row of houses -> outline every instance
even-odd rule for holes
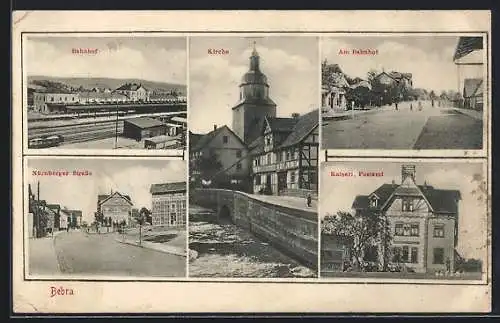
[[[55,231],[64,230],[71,228],[80,228],[83,223],[82,210],[72,210],[58,204],[51,204],[46,201],[39,198],[39,183],[38,186],[38,192],[36,196],[32,191],[31,185],[28,186],[28,190],[29,202],[28,219],[29,237],[42,237]]]
[[[239,100],[232,109],[233,116],[232,129],[226,125],[219,127],[214,124],[214,129],[206,134],[190,134],[190,142],[191,180],[194,185],[206,185],[230,188],[255,193],[274,195],[293,195],[304,196],[309,194],[316,195],[318,189],[317,178],[319,139],[319,110],[315,109],[302,115],[294,114],[290,117],[277,117],[276,105],[269,95],[269,86],[266,75],[260,70],[259,55],[254,47],[250,60],[249,71],[243,75],[239,88]]]
[[[359,77],[353,78],[348,77],[342,70],[338,64],[329,64],[325,59],[322,64],[322,72],[323,76],[322,83],[322,106],[323,110],[327,110],[344,111],[352,107],[353,104],[357,106],[362,106],[366,104],[379,104],[392,103],[392,101],[409,99],[408,93],[413,89],[413,77],[411,73],[403,73],[395,71],[386,72],[384,71],[372,76],[371,80],[366,80]]]
[[[157,103],[186,101],[186,97],[171,93],[154,91],[150,91],[140,84],[132,83],[127,83],[114,90],[95,88],[89,91],[69,91],[61,89],[49,89],[47,90],[35,89],[33,93],[33,100],[32,104],[34,112],[49,113],[60,110],[56,108],[59,105],[71,105],[104,104],[112,104],[136,102],[142,102]]]
[[[152,199],[152,206],[151,210],[152,224],[173,227],[181,227],[185,225],[186,221],[186,182],[170,182],[172,183],[153,184],[150,188],[150,192]],[[111,219],[111,223],[123,223],[127,226],[133,226],[135,222],[134,216],[136,216],[133,211],[134,207],[131,197],[116,191],[109,194],[98,195],[97,202],[97,214],[103,219]]]

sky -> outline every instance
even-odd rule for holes
[[[479,184],[474,179],[483,175],[482,162],[458,162],[452,163],[423,162],[416,164],[416,181],[418,185],[422,185],[426,182],[437,189],[452,189],[461,191],[462,199],[459,204],[459,233],[458,250],[467,258],[477,257],[482,254],[482,259],[486,259],[484,246],[486,237],[486,212],[484,200],[477,200],[480,195],[472,192],[478,190]],[[385,183],[389,184],[394,180],[397,185],[401,183],[401,163],[397,162],[328,162],[322,164],[321,173],[321,191],[322,201],[320,206],[321,218],[324,218],[327,213],[333,214],[339,211],[351,211],[352,203],[357,195],[368,195]],[[355,173],[360,170],[371,171],[384,171],[384,177],[332,177],[328,175],[332,171],[346,171],[352,169]]]
[[[27,182],[31,184],[33,193],[36,192],[37,179],[40,181],[40,199],[46,200],[50,204],[58,204],[69,209],[82,210],[83,220],[89,223],[93,221],[94,214],[97,204],[97,194],[109,194],[111,190],[130,196],[135,208],[147,207],[151,209],[151,196],[149,192],[151,184],[165,183],[186,180],[186,162],[181,160],[149,160],[99,159],[82,159],[77,161],[73,159],[28,159]],[[92,176],[32,176],[32,170],[49,171],[62,171],[67,169],[71,174],[73,170],[87,170],[91,172]]]
[[[232,108],[239,99],[239,86],[242,76],[249,70],[249,58],[255,41],[257,50],[260,56],[260,69],[268,78],[270,98],[277,104],[277,116],[290,117],[292,113],[297,112],[303,114],[317,108],[319,100],[319,54],[318,39],[314,37],[270,37],[191,37],[189,52],[190,59],[189,64],[189,123],[191,131],[198,133],[205,133],[213,130],[213,125],[232,125]],[[226,55],[208,55],[208,49],[225,49],[230,52]]]
[[[459,36],[434,36],[358,36],[326,38],[322,40],[321,51],[322,60],[326,58],[330,63],[337,63],[346,75],[353,77],[360,77],[366,79],[368,70],[374,69],[381,73],[382,70],[404,72],[413,74],[413,87],[436,91],[439,93],[444,90],[457,90],[457,68],[453,62],[453,56],[458,42]],[[369,49],[378,50],[378,55],[339,55],[339,49]]]
[[[138,36],[130,37],[39,37],[31,36],[23,44],[25,51],[24,63],[28,75],[36,75],[58,77],[98,77],[121,78],[132,78],[179,84],[187,84],[186,69],[187,60],[186,47],[186,37],[167,37],[163,36],[151,37],[142,37]],[[72,54],[72,48],[85,48],[98,49],[97,54]]]

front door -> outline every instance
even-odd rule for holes
[[[286,183],[287,177],[287,173],[285,172],[279,172],[278,175],[278,191],[279,193],[283,191],[287,186],[287,181]]]

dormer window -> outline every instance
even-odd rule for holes
[[[378,198],[376,196],[372,196],[370,200],[370,207],[378,207]]]

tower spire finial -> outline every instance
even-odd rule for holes
[[[258,56],[258,54],[256,48],[256,41],[253,41],[253,47],[252,56]]]

